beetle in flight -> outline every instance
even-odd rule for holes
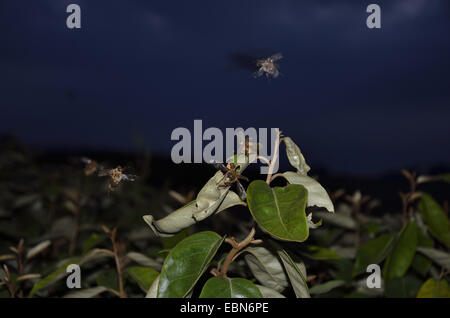
[[[119,185],[121,181],[135,181],[137,178],[137,176],[130,174],[126,174],[122,171],[125,169],[120,166],[115,167],[117,168],[109,169],[104,169],[99,171],[98,176],[101,177],[107,176],[110,178],[109,183],[109,190],[113,190]]]
[[[259,59],[256,62],[258,69],[254,74],[254,77],[260,77],[264,75],[268,78],[272,77],[277,78],[280,74],[278,67],[279,68],[278,64],[276,63],[275,62],[283,58],[282,54],[281,53],[277,53],[267,58]]]

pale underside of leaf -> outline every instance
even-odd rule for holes
[[[284,137],[283,140],[286,146],[286,153],[289,161],[292,166],[297,169],[298,173],[302,175],[306,176],[310,168],[306,163],[306,161],[300,149],[293,141],[290,137]]]
[[[312,178],[306,175],[301,175],[291,171],[289,171],[282,174],[285,179],[291,184],[299,184],[304,186],[308,191],[308,197],[307,206],[309,207],[316,206],[321,208],[325,208],[328,212],[334,212],[334,207],[332,202],[326,190],[321,186],[319,182]]]
[[[422,247],[418,247],[417,250],[426,256],[437,264],[447,269],[448,270],[450,270],[450,254],[433,248]]]
[[[157,298],[157,295],[158,287],[160,279],[160,275],[159,274],[152,284],[148,291],[146,295],[146,298]]]
[[[280,261],[277,256],[273,254],[267,249],[263,247],[250,247],[243,250],[248,253],[244,257],[249,267],[256,279],[263,285],[275,290],[279,292],[284,290],[288,285],[287,277],[285,273],[282,265]]]
[[[37,255],[43,251],[49,246],[51,245],[51,241],[49,239],[38,244],[29,250],[28,251],[26,255],[26,259],[30,259]]]
[[[161,269],[162,265],[161,263],[146,256],[146,255],[136,252],[128,252],[126,256],[131,260],[135,262],[140,265],[148,267],[155,269],[159,271]]]
[[[284,265],[290,281],[295,293],[298,298],[310,298],[309,289],[306,282],[306,270],[305,265],[301,262],[295,263],[292,259],[287,253],[286,251],[282,250],[277,252],[278,253]]]

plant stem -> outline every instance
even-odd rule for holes
[[[122,298],[127,298],[126,294],[124,290],[123,282],[122,271],[118,249],[116,239],[117,228],[114,228],[110,233],[110,238],[112,243],[114,256],[116,265],[116,269],[118,274],[119,290],[119,297]]]
[[[259,240],[254,240],[255,230],[253,226],[250,232],[246,238],[242,241],[241,242],[237,242],[233,237],[225,239],[225,242],[229,243],[232,247],[231,251],[227,254],[225,261],[220,272],[216,271],[213,271],[212,273],[223,277],[227,277],[227,272],[230,265],[234,260],[236,255],[243,249],[250,244],[254,244],[262,242]]]
[[[5,277],[6,276],[4,280],[10,294],[11,299],[12,298],[15,298],[15,287],[12,283],[11,280],[11,276],[8,268],[4,263],[3,268],[5,273]]]
[[[275,164],[278,159],[278,155],[280,142],[281,133],[277,128],[277,139],[276,137],[274,148],[275,146],[273,158],[270,163],[268,174],[266,179],[266,183],[269,184],[271,180],[273,171],[275,166]]]

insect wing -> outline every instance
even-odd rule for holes
[[[241,199],[241,200],[245,201],[246,199],[246,192],[244,188],[240,182],[238,181],[236,181],[236,186],[237,192],[239,196]]]
[[[108,169],[101,169],[98,173],[98,175],[99,177],[110,176],[110,170]]]
[[[210,163],[212,166],[218,170],[221,170],[223,172],[229,171],[228,170],[222,163],[218,163],[213,161],[213,162]]]
[[[122,174],[121,176],[121,180],[130,181],[135,181],[138,177],[138,176],[130,174]]]
[[[261,77],[264,73],[264,71],[262,67],[259,69],[257,70],[259,71],[254,72],[253,75],[256,79],[256,77]]]
[[[277,53],[273,55],[269,58],[274,62],[277,61],[283,58],[282,53]]]
[[[92,160],[86,157],[81,157],[80,159],[82,163],[86,164],[90,164],[92,161]]]

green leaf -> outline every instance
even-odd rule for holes
[[[241,278],[215,277],[211,277],[205,284],[200,294],[199,298],[262,298],[263,296],[259,290],[251,281]]]
[[[85,241],[82,253],[84,255],[90,250],[94,247],[96,246],[103,241],[106,237],[105,235],[100,235],[96,233],[94,233]]]
[[[160,270],[162,266],[159,262],[150,258],[143,254],[136,252],[129,252],[126,257],[140,265],[158,270]]]
[[[448,248],[450,248],[450,232],[449,223],[447,217],[444,212],[440,206],[431,196],[427,194],[423,194],[420,201],[419,206],[419,210],[421,211],[423,219],[427,226],[428,231],[439,241],[443,244]]]
[[[425,278],[432,264],[431,260],[420,254],[416,253],[416,254],[411,265],[414,270],[415,270]],[[425,234],[422,230],[418,230],[418,247],[424,247],[433,248],[433,240],[426,235]]]
[[[77,290],[73,292],[71,292],[65,295],[64,298],[92,298],[108,290],[109,289],[103,286],[98,286],[96,287],[90,288]]]
[[[308,252],[301,253],[311,259],[316,260],[337,260],[341,259],[341,256],[335,251],[326,248],[315,246],[307,246]]]
[[[433,278],[429,278],[421,287],[417,295],[417,298],[450,298],[450,290],[447,282],[444,278],[438,282]]]
[[[418,239],[418,229],[416,224],[411,220],[403,229],[399,235],[399,237],[392,251],[388,257],[385,263],[384,272],[384,277],[387,281],[395,278],[399,278],[405,275],[408,269],[411,264],[414,257],[417,245]]]
[[[371,264],[379,264],[386,258],[390,251],[393,245],[395,239],[393,234],[384,234],[375,239],[371,240],[360,247],[357,253],[356,258],[354,273],[356,275],[366,272],[367,266]]]
[[[204,231],[193,235],[186,238],[179,243],[171,250],[164,263],[161,273],[157,292],[158,298],[178,298],[185,297],[191,291],[195,284],[206,269],[222,243],[224,239],[217,234],[210,231]]]
[[[138,284],[143,291],[147,292],[150,288],[152,284],[158,276],[159,274],[158,272],[152,269],[147,267],[137,266],[133,266],[126,269],[131,278],[138,283]]]
[[[301,262],[294,262],[287,252],[281,249],[278,253],[282,261],[285,268],[291,284],[293,288],[297,298],[310,298],[310,295],[306,280],[307,275],[306,273],[306,269],[305,265]]]
[[[54,271],[47,276],[40,280],[35,283],[32,289],[29,294],[29,297],[32,297],[35,293],[43,288],[47,287],[59,280],[67,275],[66,270],[67,266],[71,264],[76,264],[81,265],[89,261],[95,260],[104,257],[110,257],[114,254],[110,251],[102,249],[94,249],[82,257],[76,257],[72,258],[59,267]]]
[[[450,270],[450,254],[433,248],[418,247],[417,250],[418,251],[426,256],[434,262],[439,265],[446,268],[448,270]]]
[[[248,247],[242,252],[247,252],[245,259],[251,271],[255,277],[261,284],[279,292],[285,289],[288,285],[288,281],[281,262],[277,256],[267,249],[263,247]]]
[[[297,172],[301,175],[305,175],[309,172],[310,168],[306,163],[305,159],[299,148],[293,141],[290,137],[285,137],[281,140],[283,140],[286,146],[286,153],[289,161],[292,166],[297,169]]]
[[[29,294],[29,297],[31,297],[38,291],[45,287],[49,286],[60,279],[66,275],[66,268],[71,264],[75,264],[78,260],[78,258],[73,258],[65,263],[54,271],[48,275],[44,278],[36,282],[33,287]]]
[[[308,176],[299,174],[291,171],[283,173],[283,177],[291,184],[296,184],[304,186],[308,192],[307,207],[315,206],[327,209],[330,212],[334,212],[334,207],[332,202],[326,190],[322,187],[320,183],[314,179]]]
[[[201,190],[195,200],[189,203],[160,220],[154,221],[153,215],[145,215],[143,218],[157,236],[164,237],[170,237],[184,229],[189,227],[194,224],[201,221],[210,216],[233,206],[245,204],[235,192],[229,190],[230,187],[223,186],[225,181],[222,171],[218,171],[206,184]]]
[[[333,289],[344,285],[345,283],[345,281],[341,280],[333,280],[322,284],[313,286],[309,290],[311,295],[316,294],[323,294],[327,293]]]
[[[306,240],[309,234],[309,230],[305,211],[308,194],[306,189],[300,185],[291,184],[285,187],[280,187],[270,188],[263,180],[255,180],[249,186],[247,190],[247,198],[248,206],[253,217],[262,229],[274,237],[283,240],[301,242]]]
[[[161,241],[163,246],[163,249],[168,250],[172,249],[173,247],[177,245],[180,241],[189,236],[189,228],[186,228],[173,236],[169,237],[161,237]]]
[[[404,276],[395,278],[385,283],[385,294],[387,298],[414,298],[416,295],[422,283],[423,282],[414,276],[410,275],[406,275]]]
[[[98,286],[102,286],[110,289],[117,290],[119,289],[117,273],[115,269],[110,269],[102,271],[101,271],[96,280]]]

